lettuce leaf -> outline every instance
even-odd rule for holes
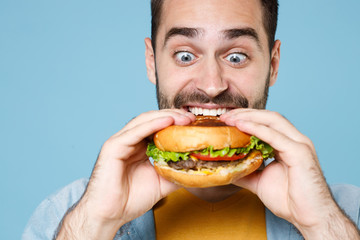
[[[176,162],[182,160],[187,160],[189,157],[190,152],[181,153],[177,152],[162,151],[158,149],[154,143],[152,142],[148,144],[148,145],[146,153],[147,156],[153,158],[155,162],[156,161],[162,160],[168,162],[168,161],[172,161]]]
[[[226,155],[231,157],[235,154],[249,153],[253,149],[261,151],[264,159],[270,158],[274,156],[274,152],[272,147],[268,144],[262,141],[258,138],[252,135],[250,143],[246,147],[240,148],[231,148],[227,147],[219,150],[214,150],[212,145],[202,150],[198,151],[194,151],[194,153],[199,153],[203,155],[209,155],[213,157],[222,157]],[[157,148],[153,142],[148,145],[146,155],[152,158],[156,161],[162,160],[166,162],[171,161],[176,162],[182,160],[187,160],[192,152],[183,152],[185,153],[176,152],[162,151]]]

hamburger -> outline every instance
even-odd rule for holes
[[[159,175],[170,181],[185,187],[207,187],[225,185],[232,183],[236,179],[243,177],[253,172],[260,167],[264,159],[273,157],[273,149],[267,144],[256,137],[242,132],[237,128],[232,126],[228,126],[216,116],[197,116],[196,121],[189,125],[185,126],[180,126],[172,125],[156,133],[153,138],[153,142],[149,143],[146,154],[154,160],[154,166]]]

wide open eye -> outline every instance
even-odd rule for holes
[[[183,51],[179,52],[178,51],[175,55],[176,61],[182,64],[186,64],[190,63],[195,60],[195,55],[189,52]]]
[[[239,53],[232,53],[228,55],[227,55],[225,59],[231,63],[232,64],[236,65],[240,65],[244,63],[245,63],[248,58],[245,54]]]

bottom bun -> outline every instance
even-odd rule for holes
[[[262,155],[260,151],[252,151],[248,156],[248,157],[235,166],[227,167],[220,167],[215,170],[203,169],[200,171],[188,170],[190,171],[178,170],[170,167],[166,164],[161,164],[154,161],[154,166],[159,175],[170,181],[182,186],[187,187],[193,187],[202,188],[216,186],[227,185],[232,183],[238,179],[250,174],[260,167],[263,161]]]

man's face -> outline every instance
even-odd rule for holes
[[[182,108],[207,115],[214,115],[233,108],[265,108],[268,86],[275,82],[277,73],[278,62],[274,65],[269,51],[267,35],[263,26],[261,5],[260,1],[248,0],[204,0],[200,1],[188,0],[165,0],[162,11],[162,15],[158,31],[156,42],[155,64],[151,62],[152,51],[150,39],[146,39],[147,51],[147,60],[148,74],[151,81],[157,84],[157,89],[159,108]]]

